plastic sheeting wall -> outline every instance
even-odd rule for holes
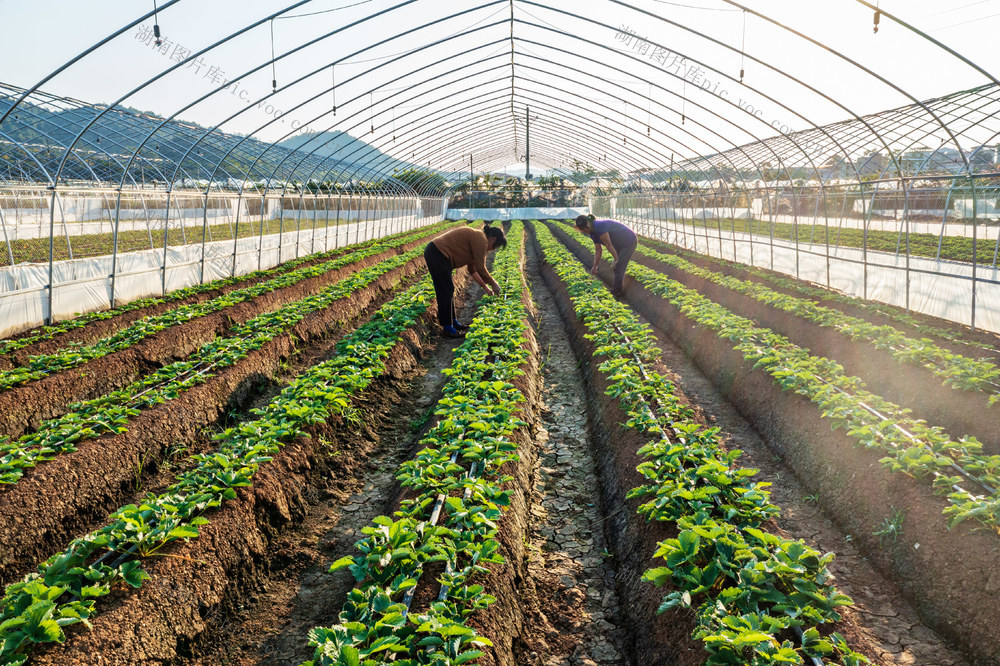
[[[333,211],[288,210],[282,211],[275,206],[264,219],[277,220],[279,211],[285,220],[313,221],[324,222],[336,220],[345,221],[412,214],[412,210],[344,210],[338,215]],[[122,211],[117,225],[118,232],[137,231],[149,231],[155,235],[161,235],[167,218],[165,209],[152,209],[145,211]],[[209,225],[229,223],[234,224],[234,216],[225,210],[209,210],[206,218],[205,211],[181,210],[172,209],[170,213],[169,224],[171,228],[183,227],[201,229],[207,221]],[[112,219],[96,219],[92,221],[56,221],[54,227],[56,236],[76,236],[92,234],[109,234],[115,232],[116,224]],[[10,241],[48,238],[50,231],[50,221],[39,216],[37,223],[29,224],[22,221],[16,225],[4,224],[0,240]],[[244,225],[258,223],[262,217],[258,215],[240,223]],[[0,225],[3,218],[10,218],[12,211],[1,211],[0,216]]]
[[[442,220],[440,215],[417,217],[410,215],[316,229],[314,237],[312,229],[257,237],[205,243],[203,257],[201,244],[167,247],[165,275],[163,248],[118,254],[114,286],[114,299],[117,306],[140,298],[160,295],[191,285],[269,268],[298,257],[432,224]],[[51,310],[53,320],[66,319],[81,313],[109,308],[112,296],[112,256],[53,262],[53,296]],[[0,269],[0,338],[45,323],[50,313],[47,264],[22,264]]]
[[[769,269],[839,290],[851,296],[878,301],[905,308],[921,313],[969,325],[973,319],[973,273],[971,264],[941,260],[869,251],[865,259],[860,249],[800,243],[797,250],[795,244],[777,239],[771,243],[757,238],[751,243],[750,235],[717,229],[706,230],[667,221],[636,220],[632,222],[639,233],[707,255]],[[1000,269],[979,266],[976,272],[975,326],[1000,334]]]
[[[447,209],[446,218],[452,220],[464,219],[471,220],[521,220],[544,219],[565,219],[574,218],[579,215],[588,213],[589,209],[585,207],[553,207],[549,208],[493,208]]]

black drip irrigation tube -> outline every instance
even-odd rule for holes
[[[974,475],[953,461],[948,464],[955,472],[977,485],[991,495],[997,495],[997,489]],[[899,431],[903,436],[933,455],[938,455],[931,447],[897,423],[893,422],[892,427]],[[872,415],[883,421],[893,421],[863,401],[858,400],[857,404]],[[819,375],[814,375],[818,379],[840,393],[853,398],[852,394]],[[956,484],[951,484],[952,489],[960,493],[967,493],[967,491]],[[944,476],[936,470],[931,474],[935,479]],[[898,448],[897,444],[889,443],[894,448]]]
[[[432,526],[436,525],[440,518],[444,503],[447,497],[444,493],[439,493],[435,499],[431,515],[428,522]],[[404,609],[401,613],[404,619],[408,614],[417,586],[415,585],[405,592],[402,601]],[[466,474],[467,480],[474,480],[478,478],[478,463],[474,461]],[[446,598],[449,589],[448,585],[442,585],[437,598],[440,602]],[[471,486],[467,486],[463,494],[463,499],[467,500],[471,495],[472,490]],[[459,453],[457,449],[452,455],[450,461],[453,464],[457,463]],[[452,572],[450,560],[446,563],[445,574]],[[499,358],[495,353],[492,358],[494,365]],[[505,301],[508,295],[504,293],[502,297]],[[387,531],[388,527],[382,526],[382,531]]]

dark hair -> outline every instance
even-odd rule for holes
[[[593,223],[596,219],[593,214],[585,214],[577,217],[575,221],[575,225],[578,229],[585,230],[592,230]]]
[[[498,250],[503,248],[506,246],[507,242],[505,235],[502,229],[490,226],[489,222],[486,222],[483,231],[488,239],[493,239],[494,249]]]

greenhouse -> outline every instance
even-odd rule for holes
[[[0,69],[0,664],[220,664],[590,666],[729,664],[924,664],[976,666],[1000,663],[1000,418],[1000,87],[992,39],[1000,24],[994,1],[535,0],[349,0],[57,3],[0,5],[0,32],[10,56]]]

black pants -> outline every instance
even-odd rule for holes
[[[623,283],[627,266],[637,246],[637,239],[625,246],[617,249],[618,255],[618,259],[614,269],[614,280],[612,289],[612,293],[616,296],[622,295]]]
[[[450,261],[436,246],[433,241],[427,244],[424,253],[424,258],[434,285],[436,295],[438,311],[438,320],[442,327],[451,326],[456,317],[454,307],[454,287],[452,279],[452,267]]]

